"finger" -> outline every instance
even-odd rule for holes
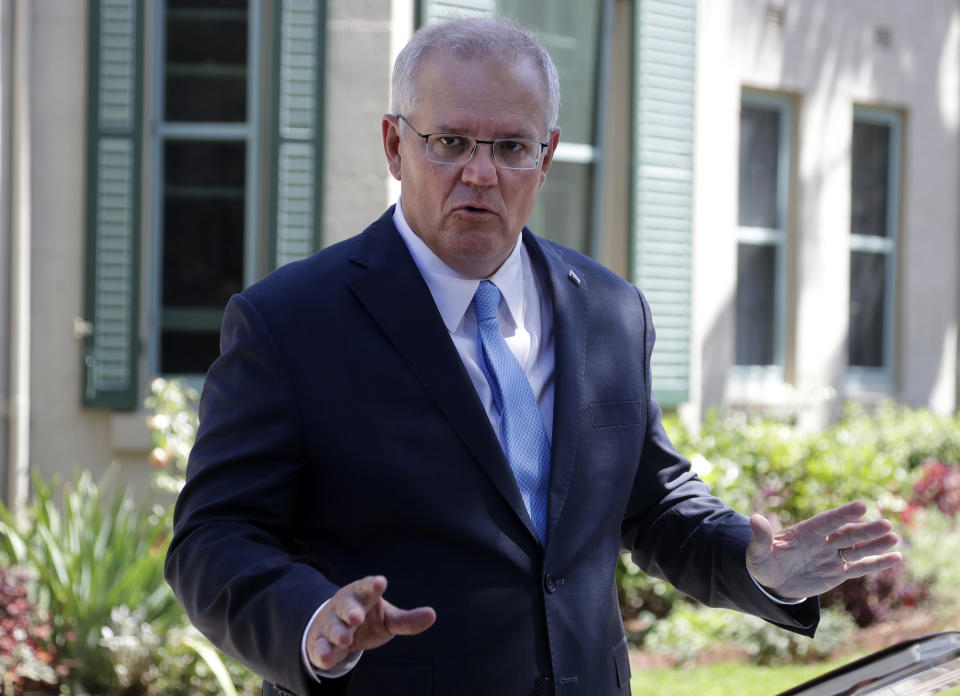
[[[378,575],[365,577],[350,584],[341,589],[335,597],[336,601],[333,608],[336,616],[348,627],[356,627],[363,623],[369,611],[383,595],[387,586],[386,578]]]
[[[892,524],[885,519],[868,522],[847,523],[827,536],[825,540],[827,544],[837,548],[848,548],[859,544],[866,543],[888,536],[891,532]]]
[[[888,550],[894,546],[899,542],[899,538],[896,534],[892,532],[866,542],[847,547],[841,549],[847,562],[854,562],[872,556],[880,554]]]
[[[385,626],[392,635],[417,635],[430,627],[436,622],[436,611],[430,607],[421,607],[409,610],[403,610],[388,604],[385,607],[384,620]]]
[[[371,606],[382,596],[386,589],[387,585],[387,579],[381,575],[365,577],[350,584],[359,601],[363,602],[366,606]]]
[[[748,566],[753,572],[757,572],[772,553],[774,534],[771,523],[762,514],[753,514],[749,520],[752,534],[746,553],[746,559]]]
[[[352,645],[356,628],[347,625],[338,618],[334,618],[328,626],[324,636],[333,646],[346,649]]]
[[[333,646],[326,638],[321,637],[308,644],[308,657],[311,663],[321,670],[328,670],[340,663],[346,656],[348,652],[347,650]]]
[[[856,521],[866,513],[866,505],[858,500],[821,513],[797,524],[798,527],[802,526],[807,528],[815,534],[826,537],[837,532],[839,528],[846,524]]]
[[[844,570],[844,575],[845,579],[855,578],[878,572],[882,570],[896,566],[902,561],[902,555],[898,552],[892,552],[890,553],[868,557],[856,562],[846,564]]]

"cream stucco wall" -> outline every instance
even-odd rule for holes
[[[43,474],[68,473],[76,466],[99,472],[116,460],[134,487],[145,487],[149,474],[147,456],[150,445],[145,412],[119,413],[80,407],[81,370],[80,344],[73,334],[74,318],[83,316],[84,271],[87,8],[86,1],[32,0],[19,3],[30,13],[30,157],[32,194],[30,202],[32,267],[31,274],[30,466]],[[328,5],[326,63],[324,206],[324,239],[327,244],[357,233],[381,212],[392,196],[379,138],[381,115],[387,110],[390,67],[398,45],[404,43],[413,29],[414,7],[412,0],[329,0]],[[9,299],[4,281],[0,356],[2,396],[0,403],[0,443],[5,447],[0,462],[6,463],[9,323]],[[9,203],[3,209],[0,269],[8,270]],[[10,109],[5,105],[0,125],[8,128]],[[1,0],[5,18],[12,6],[8,0]],[[0,36],[9,38],[8,23]],[[8,87],[0,84],[0,93],[7,94]],[[8,60],[0,74],[8,75]],[[0,136],[0,147],[9,144]]]
[[[694,260],[693,403],[697,409],[738,402],[819,402],[827,408],[804,410],[822,420],[838,402],[848,397],[875,398],[888,395],[911,404],[949,413],[956,407],[957,343],[957,279],[960,262],[960,148],[958,144],[958,114],[960,110],[960,4],[957,0],[844,0],[795,0],[775,4],[784,10],[782,27],[771,21],[764,0],[700,0],[698,29]],[[733,376],[739,114],[742,89],[769,90],[792,98],[794,109],[794,139],[787,272],[785,388],[767,383],[751,387]],[[854,106],[876,106],[901,112],[903,121],[896,364],[892,387],[868,392],[853,389],[845,378],[849,287],[850,155]],[[877,30],[889,31],[888,47],[876,41]],[[826,386],[834,393],[828,404],[822,404]]]
[[[328,244],[345,239],[358,233],[379,216],[397,194],[389,179],[381,138],[381,118],[389,109],[389,85],[393,58],[412,33],[414,22],[414,3],[410,0],[364,0],[332,0],[328,4],[327,37],[324,197],[324,242]]]
[[[69,473],[76,465],[99,473],[114,459],[121,462],[134,481],[147,475],[143,448],[132,452],[115,435],[117,420],[111,412],[80,408],[81,365],[80,346],[73,333],[74,318],[83,316],[85,225],[86,46],[87,2],[62,3],[57,0],[35,0],[25,4],[31,11],[31,207],[32,265],[31,300],[31,418],[30,466],[48,477],[52,472]],[[138,442],[146,442],[146,429],[139,417],[135,422],[143,436]]]

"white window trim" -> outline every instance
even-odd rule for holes
[[[787,286],[786,259],[788,235],[790,195],[790,173],[792,149],[793,111],[793,102],[788,96],[744,90],[741,96],[741,106],[756,107],[779,111],[781,125],[778,148],[777,193],[777,213],[778,227],[772,228],[737,226],[735,243],[771,246],[775,249],[774,346],[773,365],[734,365],[732,375],[734,395],[755,395],[770,387],[782,384],[785,378],[785,351]]]
[[[883,238],[867,235],[856,235],[851,232],[849,241],[851,254],[860,251],[887,254],[885,281],[884,306],[883,365],[879,367],[868,367],[847,365],[846,380],[848,390],[856,392],[879,392],[888,393],[894,388],[894,379],[896,324],[896,310],[898,294],[897,272],[900,219],[902,124],[902,117],[897,111],[856,105],[852,122],[888,126],[890,130],[890,152],[887,191],[887,234]]]

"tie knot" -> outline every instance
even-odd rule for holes
[[[487,280],[482,280],[478,287],[473,300],[474,313],[478,323],[491,320],[496,321],[498,308],[501,298],[501,294],[496,285]]]

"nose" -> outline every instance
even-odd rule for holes
[[[471,159],[463,165],[461,178],[464,183],[479,186],[491,186],[496,184],[498,180],[498,173],[490,145],[481,143],[477,145],[477,149]]]

